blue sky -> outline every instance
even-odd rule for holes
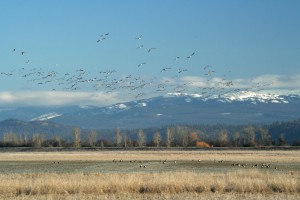
[[[300,65],[300,2],[296,0],[280,1],[273,0],[233,1],[205,1],[197,0],[181,1],[177,0],[159,1],[139,1],[135,0],[127,1],[116,0],[112,1],[80,0],[76,1],[66,0],[61,1],[57,0],[45,1],[31,0],[25,1],[0,1],[0,28],[1,32],[0,43],[0,104],[4,106],[15,103],[22,104],[34,102],[32,98],[39,100],[46,96],[49,104],[59,105],[66,104],[91,104],[100,105],[159,95],[169,92],[185,92],[202,93],[204,87],[218,87],[214,92],[219,92],[220,87],[247,88],[260,84],[261,88],[271,90],[300,90]],[[134,39],[141,35],[142,39]],[[104,38],[105,33],[110,33]]]

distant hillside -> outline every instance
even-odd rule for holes
[[[189,125],[183,124],[172,124],[162,127],[138,129],[119,129],[123,143],[126,136],[127,142],[131,142],[131,145],[137,145],[135,143],[138,139],[138,133],[141,129],[145,135],[145,142],[149,145],[153,143],[154,134],[158,132],[161,136],[162,146],[167,139],[167,128],[173,135],[172,145],[180,147],[182,144],[183,137],[188,136],[189,140],[193,138],[198,141],[205,141],[216,146],[218,145],[218,141],[221,133],[226,133],[226,144],[229,146],[248,146],[249,136],[249,131],[253,130],[254,138],[254,146],[261,146],[279,145],[279,139],[282,135],[284,139],[284,144],[291,145],[300,145],[300,119],[287,122],[275,122],[268,125],[258,124],[231,125],[221,124],[208,125],[202,124]],[[13,119],[0,121],[0,141],[4,139],[4,134],[11,133],[15,135],[20,139],[26,136],[30,141],[34,134],[41,134],[44,140],[50,140],[57,136],[58,136],[67,142],[72,146],[74,127],[57,124],[53,122],[43,121],[35,121],[29,122]],[[107,145],[115,146],[117,129],[118,128],[112,129],[80,129],[81,134],[80,136],[83,143],[87,141],[91,132],[95,132],[96,136],[95,141],[104,140]],[[265,138],[267,138],[268,142],[262,140],[262,134],[263,132],[267,134]],[[235,133],[239,133],[239,139],[236,141]]]
[[[173,124],[211,124],[231,124],[235,125],[240,124],[267,123],[271,123],[275,121],[290,121],[300,118],[300,100],[299,96],[287,96],[257,95],[254,93],[247,94],[243,93],[244,96],[241,95],[236,97],[232,96],[215,97],[207,98],[201,96],[186,94],[171,94],[164,96],[124,103],[103,107],[86,107],[67,114],[60,113],[61,115],[50,120],[61,124],[74,125],[80,125],[81,127],[98,129],[101,128],[137,128],[158,127]]]
[[[64,138],[72,138],[73,127],[62,125],[48,121],[30,121],[28,122],[20,120],[14,119],[6,119],[8,120],[1,121],[0,124],[0,138],[2,139],[4,134],[7,133],[14,133],[20,136],[26,136],[30,138],[31,138],[33,134],[37,134],[38,133],[43,134],[46,140],[47,139],[55,137],[53,136],[58,136],[58,135]]]
[[[245,124],[269,124],[275,121],[291,121],[300,118],[300,97],[297,95],[289,95],[283,96],[245,91],[241,92],[208,97],[197,94],[173,93],[153,98],[115,104],[103,107],[87,106],[47,107],[36,107],[6,108],[0,109],[0,120],[4,120],[12,118],[27,121],[43,121],[52,122],[68,126],[78,126],[87,129],[114,129],[118,128],[127,129],[134,129],[166,126],[172,124],[185,124],[189,125],[200,124],[206,124],[210,125],[219,124],[230,124],[234,125]]]

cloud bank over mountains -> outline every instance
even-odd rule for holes
[[[82,92],[76,91],[72,92],[68,91],[24,91],[20,92],[16,91],[9,91],[7,92],[0,92],[0,106],[8,105],[12,106],[13,105],[17,105],[40,106],[52,106],[75,105],[107,105],[119,102],[116,91],[112,93],[92,92]]]
[[[180,79],[173,79],[169,77],[164,77],[159,80],[157,84],[164,84],[168,83],[168,86],[172,86],[172,88],[165,87],[158,91],[156,87],[150,85],[144,89],[145,95],[139,97],[134,93],[125,92],[120,89],[112,92],[90,91],[52,91],[36,90],[8,91],[0,91],[0,106],[19,106],[23,105],[34,106],[54,106],[77,105],[88,105],[103,106],[145,98],[149,98],[162,95],[171,92],[178,92],[174,88],[180,89],[182,92],[189,93],[196,93],[200,95],[215,95],[236,92],[237,90],[241,91],[245,90],[260,93],[269,93],[281,95],[300,94],[300,74],[296,74],[291,76],[271,74],[267,74],[248,79],[240,79],[238,78],[229,80],[221,77],[215,77],[208,79],[202,76],[184,76]],[[208,94],[204,89],[211,89]]]

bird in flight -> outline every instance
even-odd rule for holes
[[[144,62],[139,64],[138,63],[138,67],[142,67],[141,66],[146,64],[146,62]]]
[[[191,55],[187,56],[188,59],[195,55],[195,53],[194,51]]]
[[[211,65],[207,65],[203,67],[203,70],[205,70],[212,67]]]
[[[109,36],[110,33],[104,33],[106,34],[101,34],[100,37],[102,38],[106,36]]]
[[[160,71],[163,72],[164,72],[172,68],[168,67],[165,67],[167,68],[164,68]]]
[[[210,76],[214,73],[216,72],[214,70],[210,70],[204,75],[209,76]]]
[[[180,68],[176,71],[179,73],[185,72],[189,70],[185,69],[182,69]]]
[[[150,48],[149,50],[148,48],[148,53],[152,52],[150,51],[157,49],[155,48]]]
[[[102,38],[97,40],[97,44],[99,42],[101,42],[107,39],[106,37],[102,37]]]
[[[98,42],[102,42],[102,41],[107,39],[108,38],[110,33],[104,33],[106,34],[102,34],[100,35],[100,39],[97,40],[97,44]]]
[[[141,40],[143,36],[143,35],[141,35],[137,37],[134,39]]]

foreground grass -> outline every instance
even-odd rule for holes
[[[105,151],[37,152],[0,152],[0,199],[29,200],[35,199],[46,200],[52,200],[62,199],[66,200],[109,199],[170,199],[174,200],[189,199],[268,199],[272,200],[281,199],[299,199],[300,191],[300,151],[294,150],[285,151],[281,150],[270,151],[266,150],[230,150],[226,151],[214,150],[172,151],[130,151]],[[252,167],[258,163],[271,163],[271,168]],[[248,164],[244,167],[231,166],[235,163]],[[161,160],[169,160],[163,164]]]
[[[201,200],[238,200],[242,199],[253,200],[299,200],[298,194],[271,193],[269,194],[250,194],[228,193],[224,194],[216,193],[182,193],[178,194],[120,194],[98,195],[75,194],[73,195],[39,195],[37,199],[31,196],[21,196],[10,198],[4,198],[7,200],[30,200],[34,199],[43,200],[117,200],[115,199],[122,200],[148,200],[152,199],[159,200],[192,200],[196,199]]]
[[[300,194],[300,176],[297,174],[272,174],[266,173],[256,170],[245,170],[227,173],[223,173],[201,174],[187,171],[158,173],[138,173],[118,174],[82,173],[59,174],[53,173],[31,174],[0,174],[0,199],[14,199],[26,197],[32,197],[39,200],[43,197],[50,199],[60,196],[87,197],[103,196],[112,195],[116,196],[121,195],[131,197],[135,195],[150,195],[154,198],[157,194],[166,196],[175,194],[180,196],[186,194],[193,196],[216,194],[229,194],[232,196],[247,194],[266,196],[274,193],[290,195],[292,196]]]

